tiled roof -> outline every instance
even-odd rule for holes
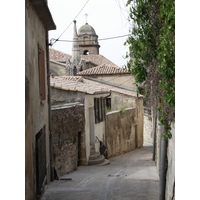
[[[51,76],[50,81],[50,83],[51,87],[55,87],[56,88],[65,90],[70,91],[74,91],[83,92],[89,94],[93,94],[108,93],[111,91],[119,93],[130,96],[137,97],[137,93],[132,91],[127,90],[118,88],[113,86],[110,86],[105,84],[99,83],[95,81],[84,79],[83,77],[79,76],[55,76],[53,79]]]
[[[53,48],[49,48],[49,59],[54,61],[61,62],[65,62],[70,59],[71,59],[71,55],[65,53],[54,49]]]
[[[78,73],[77,74],[81,76],[88,75],[86,76],[91,75],[103,75],[120,74],[130,74],[130,72],[128,72],[128,69],[121,68],[116,66],[117,65],[109,64],[104,64],[85,70]]]
[[[101,86],[102,85],[94,86],[93,81],[86,80],[79,76],[55,76],[54,78],[51,77],[50,79],[50,83],[51,87],[52,87],[69,91],[76,91],[85,93],[90,94],[94,94],[107,93],[111,92],[106,88]]]
[[[85,59],[83,60],[88,60],[96,64],[97,66],[103,64],[111,64],[115,65],[115,64],[102,55],[92,54],[88,54],[90,55],[81,55],[81,58]]]
[[[105,64],[111,64],[115,65],[115,64],[106,58],[102,55],[96,55],[91,54],[87,55],[80,55],[82,59],[87,60],[85,61],[89,61],[91,62],[98,66],[98,65]],[[65,53],[52,48],[49,48],[49,56],[50,60],[51,60],[59,62],[66,62],[66,61],[71,59],[71,55]]]

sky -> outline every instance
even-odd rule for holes
[[[126,6],[125,6],[127,0],[75,0],[71,1],[61,0],[48,0],[48,5],[57,28],[55,30],[49,31],[49,40],[58,38],[61,40],[73,40],[73,23],[71,23],[76,16],[77,26],[77,30],[86,23],[86,18],[85,14],[88,14],[87,20],[88,24],[92,26],[98,36],[98,39],[102,39],[107,38],[120,36],[129,34],[130,23],[128,20],[128,10]],[[99,53],[107,58],[120,67],[124,66],[127,63],[127,59],[124,58],[128,50],[128,46],[124,46],[124,43],[128,37],[121,37],[121,38],[106,40],[99,41],[100,48]],[[64,42],[58,41],[51,47],[71,55],[72,49],[72,42]],[[78,12],[80,14],[77,16]]]

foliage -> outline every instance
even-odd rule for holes
[[[160,116],[160,124],[165,125],[166,132],[164,133],[164,137],[171,138],[170,127],[171,122],[175,120],[175,0],[128,0],[126,5],[130,8],[129,19],[132,22],[133,26],[130,31],[131,33],[125,44],[129,45],[129,53],[125,56],[130,59],[127,64],[127,66],[134,76],[138,90],[138,94],[142,87],[143,88],[145,98],[148,98],[152,106],[158,109]]]

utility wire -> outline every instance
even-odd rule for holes
[[[115,39],[123,37],[130,36],[130,34],[126,34],[128,35],[124,35],[112,37],[106,38],[98,39],[98,41],[106,40]],[[61,40],[57,39],[57,41],[66,42],[73,42],[73,40]],[[97,41],[95,40],[78,40],[79,42],[90,41]],[[56,40],[54,38],[51,39]]]
[[[71,21],[69,25],[67,27],[61,34],[57,39],[52,38],[50,41],[51,46],[53,46],[53,44],[55,44],[58,40],[59,42],[59,39],[64,33],[71,25],[73,22],[75,20],[85,7],[89,1],[90,0],[87,0],[87,1],[79,12],[75,17],[74,20]]]

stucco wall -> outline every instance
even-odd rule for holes
[[[57,102],[65,102],[70,103],[79,102],[83,104],[84,104],[85,98],[85,94],[80,92],[74,92],[66,91],[64,90],[51,87],[51,103],[54,104]]]
[[[108,157],[109,158],[126,153],[127,152],[132,151],[136,148],[138,147],[139,149],[140,138],[143,137],[143,133],[136,131],[137,130],[136,125],[138,126],[137,121],[137,113],[136,108],[128,108],[123,111],[124,112],[117,111],[113,111],[106,114],[106,128],[107,134],[106,132],[107,138],[107,145],[108,149],[107,153]],[[141,136],[138,134],[142,134]]]
[[[143,119],[144,121],[143,116],[143,97],[140,97],[136,98],[136,103],[137,119],[136,117],[137,123],[138,139],[138,148],[144,147],[143,146],[143,123],[144,125]]]
[[[120,75],[101,75],[95,76],[96,79],[104,81],[108,83],[115,84],[115,85],[119,85],[120,87],[124,87],[128,89],[131,89],[136,91],[137,89],[135,84],[133,83],[135,83],[135,79],[134,79],[133,75],[129,74],[120,74],[122,75],[118,74]]]
[[[112,91],[111,94],[112,95],[108,98],[111,98],[111,111],[120,110],[122,110],[129,107],[135,107],[136,105],[136,101],[135,99],[137,98],[130,96],[126,95],[115,92]]]
[[[65,64],[61,64],[57,62],[53,61],[50,61],[50,72],[57,76],[66,76],[67,75],[66,70],[66,65]]]
[[[90,120],[89,113],[89,109],[92,108],[93,112],[94,130],[94,138],[96,138],[96,135],[99,139],[99,140],[103,141],[103,137],[105,134],[105,120],[99,123],[95,124],[94,107],[94,98],[98,98],[106,96],[102,94],[98,94],[100,95],[86,95],[85,98],[85,118],[86,118],[85,122],[85,126],[86,142],[87,161],[89,159],[90,153],[90,125],[89,118]],[[95,151],[98,152],[99,152],[99,142],[95,140]]]
[[[85,134],[85,124],[84,109],[84,105],[80,104],[67,106],[69,105],[66,104],[62,106],[52,106],[52,133],[53,155],[53,163],[55,168],[58,172],[60,176],[73,171],[77,168],[78,158],[78,151],[80,151],[80,160],[79,165],[86,165]],[[78,147],[78,134],[81,134],[80,141],[80,150]]]
[[[41,103],[40,99],[39,78],[38,55],[38,45],[44,50],[46,58],[46,31],[43,25],[30,4],[26,2],[25,13],[25,53],[25,71],[26,71],[25,75],[26,81],[25,85],[26,91],[25,95],[26,101],[26,115],[25,138],[25,151],[26,149],[25,158],[25,193],[26,199],[34,199],[36,196],[36,164],[35,157],[36,135],[45,125],[46,143],[46,157],[47,179],[47,183],[51,182],[50,181],[50,166],[49,143],[49,134],[48,111],[48,101],[46,100]],[[46,99],[48,94],[47,79],[45,84],[46,92]],[[47,72],[47,68],[45,67],[45,73]],[[45,65],[46,67],[46,59],[45,61]]]
[[[151,117],[144,114],[144,126],[143,131],[144,129],[144,135],[143,133],[144,139],[143,137],[144,142],[148,143],[153,144],[153,132],[152,119]]]

